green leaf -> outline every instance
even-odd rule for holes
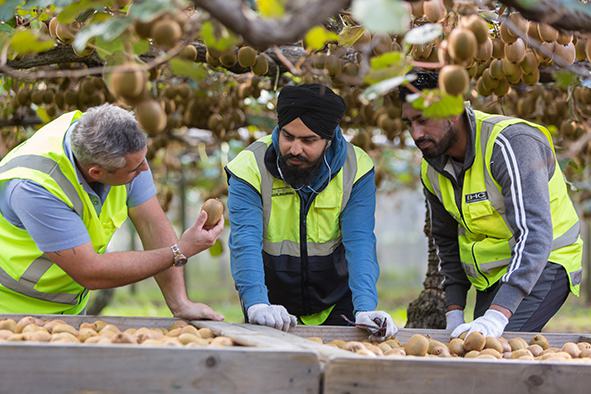
[[[413,81],[417,76],[413,74],[408,74],[388,79],[375,84],[365,89],[359,97],[360,101],[366,104],[376,99],[389,93],[394,89],[404,83]]]
[[[13,33],[15,29],[13,27],[6,24],[0,24],[0,32],[4,32],[12,34]]]
[[[155,17],[168,11],[174,12],[178,12],[176,6],[179,3],[167,0],[147,0],[140,2],[134,2],[129,9],[129,14],[132,18],[137,19],[143,22],[148,22],[154,19]],[[182,6],[185,2],[181,2]]]
[[[567,70],[558,70],[553,73],[553,77],[559,87],[567,89],[569,86],[573,86],[578,84],[578,78],[576,74]]]
[[[387,33],[402,34],[409,30],[410,22],[410,14],[409,10],[403,2],[399,0],[354,0],[352,4],[352,11],[353,17],[369,30],[376,33]]]
[[[224,250],[223,243],[218,239],[209,249],[210,255],[213,257],[217,257],[222,255]]]
[[[206,46],[210,47],[222,52],[229,49],[238,43],[239,41],[238,37],[228,31],[224,28],[220,30],[219,37],[216,33],[214,25],[211,21],[207,21],[202,24],[200,32],[201,37]]]
[[[48,40],[42,39],[36,35],[31,29],[18,30],[10,39],[10,45],[15,52],[21,55],[46,51],[53,48],[56,45],[54,40],[50,39]]]
[[[353,46],[363,35],[366,30],[361,26],[345,26],[339,34],[339,46]]]
[[[202,81],[208,74],[207,70],[203,64],[197,63],[190,61],[177,58],[172,58],[169,63],[170,68],[173,74],[183,77],[188,77],[196,81]]]
[[[132,45],[132,46],[134,54],[139,55],[145,54],[145,53],[149,52],[150,49],[150,45],[148,41],[144,39],[141,40],[136,42]]]
[[[406,57],[402,52],[392,51],[393,52],[388,52],[371,59],[370,70],[364,77],[364,81],[369,84],[373,84],[384,80],[396,77],[403,76],[412,69],[412,64],[408,61]]]
[[[285,14],[285,10],[283,2],[279,0],[257,0],[257,7],[260,13],[263,17],[270,18],[280,18]]]
[[[454,96],[445,94],[438,89],[431,90],[423,90],[415,99],[411,101],[411,104],[414,109],[420,110],[425,118],[447,118],[461,114],[464,110],[464,101],[462,95]]]
[[[123,54],[125,50],[123,40],[121,36],[113,40],[107,41],[101,35],[96,36],[94,44],[96,51],[99,57],[105,61],[109,59],[113,56],[118,54]]]
[[[87,43],[91,38],[99,36],[105,41],[111,41],[120,36],[132,22],[131,18],[127,17],[113,17],[102,23],[91,24],[84,27],[76,36],[72,46],[81,52],[85,48]]]
[[[50,122],[52,118],[48,115],[46,110],[44,107],[38,106],[35,111],[37,115],[43,124]]]
[[[404,38],[405,43],[410,44],[415,44],[417,45],[429,43],[439,37],[443,32],[441,24],[426,24],[414,28],[405,35]]]
[[[321,26],[315,26],[309,30],[306,34],[305,39],[305,44],[306,48],[312,51],[320,50],[324,47],[327,42],[332,41],[338,41],[339,37],[336,33],[328,31],[328,30]]]
[[[110,4],[112,4],[112,0],[104,0],[100,1],[94,0],[79,0],[81,1],[74,2],[67,6],[62,9],[58,16],[58,22],[64,24],[68,24],[74,22],[76,18],[82,13],[90,9],[97,9],[102,8]]]

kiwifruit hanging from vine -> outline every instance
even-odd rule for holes
[[[591,62],[591,39],[587,38],[589,39],[586,39],[585,49],[585,53],[588,61]]]
[[[566,45],[572,42],[573,40],[573,33],[559,32],[559,35],[556,41],[560,44],[562,45]]]
[[[539,36],[545,41],[548,42],[552,42],[557,40],[559,35],[559,32],[551,26],[547,24],[543,23],[539,23],[537,26]]]
[[[22,106],[28,105],[30,103],[31,97],[31,92],[28,88],[24,87],[18,91],[18,92],[16,96],[17,100],[17,103]]]
[[[33,104],[40,105],[43,103],[43,96],[44,92],[43,91],[38,89],[34,89],[31,93],[31,101]]]
[[[501,23],[499,31],[501,40],[506,44],[510,44],[514,42],[518,38],[508,27],[506,23]]]
[[[520,64],[521,69],[526,73],[531,73],[536,69],[538,69],[539,65],[537,57],[531,49],[527,49],[524,57]]]
[[[571,42],[566,45],[562,45],[557,42],[554,45],[554,51],[556,55],[560,58],[567,64],[573,64],[576,59],[576,50],[574,44]]]
[[[424,10],[423,5],[424,7],[424,1],[420,0],[419,1],[416,1],[410,2],[412,16],[416,19],[421,18],[424,16]]]
[[[475,36],[470,30],[463,28],[455,28],[451,33],[448,39],[448,50],[451,57],[456,61],[470,63],[473,59],[477,50],[477,41]]]
[[[505,57],[510,61],[514,63],[520,63],[524,59],[525,55],[525,51],[526,47],[525,44],[521,38],[518,38],[514,43],[505,45],[504,51],[505,53]]]
[[[256,75],[262,76],[263,75],[267,74],[269,70],[269,64],[264,54],[260,54],[255,57],[257,58],[256,59],[255,63],[251,68],[252,72]]]
[[[228,50],[223,52],[221,56],[219,58],[220,63],[225,67],[230,67],[234,66],[237,62],[237,57],[235,48],[232,48]]]
[[[489,29],[486,21],[477,15],[473,14],[461,20],[461,26],[471,31],[474,35],[479,45],[483,43],[489,38]]]
[[[188,45],[187,45],[180,51],[179,56],[180,58],[191,61],[195,61],[197,57],[197,50],[195,46],[190,44]]]
[[[447,15],[447,11],[444,5],[441,0],[429,0],[423,2],[423,12],[427,20],[434,23],[441,21]]]
[[[220,62],[218,58],[212,54],[212,53],[208,47],[206,54],[206,61],[208,65],[214,68],[220,66]]]
[[[178,22],[171,18],[163,18],[155,22],[151,29],[151,36],[157,46],[162,48],[166,50],[170,49],[175,46],[182,36],[182,29]]]
[[[521,76],[521,80],[526,84],[532,86],[539,82],[540,74],[540,72],[538,68],[534,68],[530,73],[525,73]]]
[[[56,39],[57,37],[57,32],[56,30],[59,23],[57,19],[57,17],[52,17],[49,22],[48,27],[49,34],[51,38]]]
[[[147,80],[147,76],[145,72],[141,70],[124,71],[122,67],[133,67],[133,64],[129,63],[114,70],[108,77],[108,86],[111,93],[117,97],[130,98],[134,98],[140,96],[145,90]]]
[[[76,34],[80,29],[80,23],[75,21],[69,24],[62,24],[58,22],[55,29],[57,38],[61,41],[68,44],[73,42]]]
[[[467,72],[464,67],[453,65],[447,65],[442,68],[439,75],[439,88],[447,94],[454,96],[461,95],[467,92],[469,85],[469,77]]]
[[[253,48],[249,46],[244,46],[239,49],[238,54],[238,62],[241,66],[246,68],[254,66],[256,62],[257,51]]]
[[[148,134],[153,135],[158,133],[165,129],[167,119],[166,114],[158,101],[152,99],[142,100],[136,107],[135,110],[136,117],[140,125]]]
[[[480,61],[485,61],[490,60],[493,54],[493,44],[491,39],[487,37],[487,38],[484,42],[479,45],[476,55],[476,59]]]

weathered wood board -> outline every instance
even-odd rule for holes
[[[376,359],[340,358],[331,360],[325,367],[323,378],[323,394],[381,393],[428,394],[453,394],[476,393],[481,394],[524,393],[555,394],[559,393],[578,394],[588,394],[591,389],[591,365],[568,362],[553,363],[523,360],[511,360],[497,361],[470,359],[427,359],[406,357],[398,359]]]

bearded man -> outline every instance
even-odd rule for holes
[[[379,275],[374,232],[375,196],[374,165],[368,154],[344,140],[339,123],[345,112],[344,100],[327,87],[319,84],[284,87],[279,95],[277,105],[278,124],[273,133],[254,142],[226,166],[229,188],[228,204],[231,227],[230,241],[232,274],[248,322],[287,330],[298,322],[308,325],[346,325],[342,315],[367,329],[376,337],[393,336],[397,329],[388,313],[376,310],[377,298],[376,283]]]

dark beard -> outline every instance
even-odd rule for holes
[[[320,171],[322,160],[322,156],[314,163],[304,168],[290,165],[287,161],[296,158],[307,164],[310,164],[306,159],[300,156],[295,156],[288,154],[284,156],[279,155],[278,160],[278,164],[284,179],[284,181],[294,188],[299,188],[303,186],[310,185],[318,175]]]
[[[434,158],[438,157],[442,155],[446,152],[454,145],[458,138],[457,135],[457,131],[450,122],[448,130],[444,137],[437,143],[430,137],[426,136],[415,141],[418,145],[422,140],[431,141],[433,144],[433,148],[426,150],[418,148],[422,151],[424,158]]]

